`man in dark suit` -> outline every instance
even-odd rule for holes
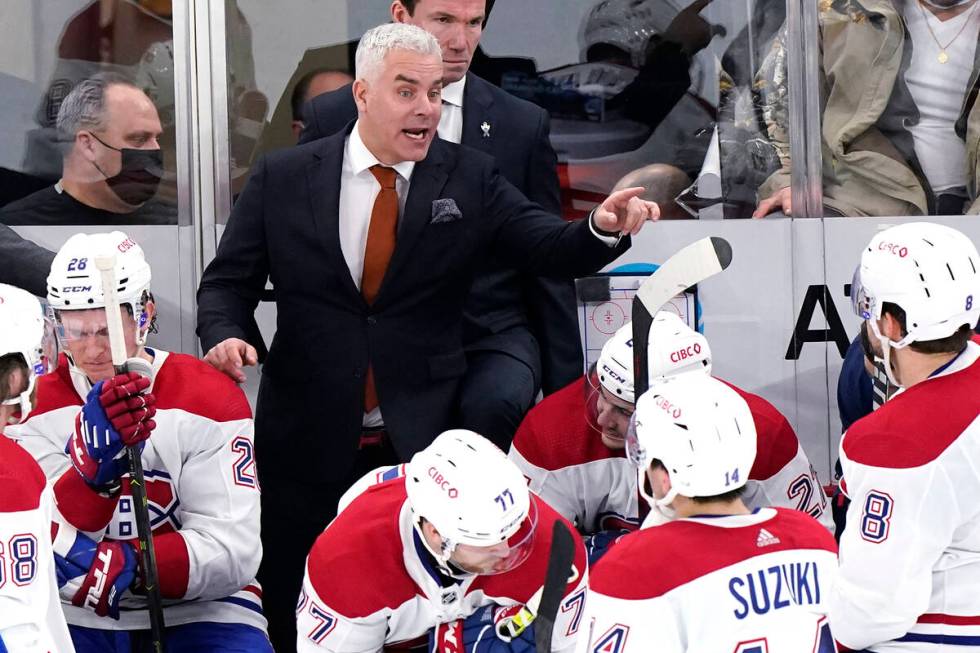
[[[234,208],[216,256],[205,271],[198,294],[198,329],[208,361],[230,375],[256,356],[246,331],[268,278],[276,285],[277,330],[264,366],[256,414],[256,457],[263,492],[262,521],[264,556],[260,573],[271,636],[278,651],[290,651],[292,621],[306,553],[335,511],[339,495],[363,473],[381,464],[405,461],[453,423],[453,404],[466,363],[462,345],[463,302],[475,271],[490,252],[504,257],[510,264],[534,272],[546,269],[568,276],[590,272],[610,262],[629,245],[619,239],[660,214],[655,204],[636,198],[642,189],[627,189],[609,196],[588,220],[570,224],[541,210],[498,174],[490,156],[434,138],[440,115],[442,76],[439,45],[432,35],[417,27],[395,23],[369,30],[359,43],[354,91],[359,120],[331,137],[274,153],[259,162]]]
[[[547,395],[581,376],[583,363],[572,279],[530,275],[496,257],[481,265],[465,306],[464,339],[467,361],[459,396],[460,425],[487,436],[506,451],[521,420],[533,402],[539,388]],[[391,11],[393,21],[417,25],[436,36],[442,46],[444,70],[443,111],[438,130],[440,138],[477,149],[493,156],[502,175],[547,212],[560,215],[557,158],[549,140],[549,116],[542,108],[509,94],[467,71],[479,42],[486,13],[486,0],[393,0]],[[305,127],[298,142],[304,143],[338,132],[358,115],[350,85],[315,98],[304,107]]]

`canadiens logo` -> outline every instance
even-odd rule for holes
[[[148,510],[152,529],[156,535],[178,531],[182,526],[178,515],[180,503],[170,476],[167,472],[147,469],[144,473]],[[113,521],[108,530],[118,529],[110,535],[118,539],[136,538],[137,534],[131,489],[128,483],[124,483]]]

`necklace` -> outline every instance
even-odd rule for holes
[[[930,24],[925,10],[922,6],[921,2],[916,2],[922,15],[926,26],[932,38],[940,50],[937,59],[940,64],[945,64],[949,61],[949,57],[946,51],[959,37],[970,23],[974,12],[980,2],[975,2],[972,8],[967,12],[967,16],[963,24],[960,29],[950,41],[944,45],[940,42]]]

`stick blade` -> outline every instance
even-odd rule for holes
[[[654,272],[638,289],[637,294],[647,311],[654,315],[670,298],[726,269],[732,261],[732,249],[727,240],[719,237],[707,237],[690,244],[673,255]]]
[[[552,638],[556,616],[567,585],[575,554],[575,542],[569,530],[561,520],[556,520],[553,526],[551,549],[542,594],[534,624],[535,628],[535,643],[536,653],[550,653]]]
[[[674,296],[728,268],[732,262],[733,254],[731,244],[722,237],[706,237],[692,243],[673,255],[642,283],[635,296],[632,305],[632,324],[634,367],[634,386],[636,399],[649,388],[647,361],[649,331],[656,313]]]

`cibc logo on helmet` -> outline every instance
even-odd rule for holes
[[[689,358],[693,358],[701,353],[702,349],[700,343],[695,343],[693,344],[673,352],[670,356],[670,361],[674,363],[679,363]]]
[[[664,396],[660,395],[655,399],[655,404],[665,412],[671,415],[675,419],[679,419],[682,414],[681,408],[673,404]]]
[[[454,499],[458,497],[458,490],[454,487],[448,481],[434,465],[428,469],[428,474],[440,488],[448,495],[450,499]]]
[[[137,245],[131,238],[127,238],[121,242],[117,246],[118,252],[124,253]]]
[[[901,258],[905,258],[908,254],[908,250],[907,247],[896,243],[882,241],[878,247],[879,250],[889,252]]]

